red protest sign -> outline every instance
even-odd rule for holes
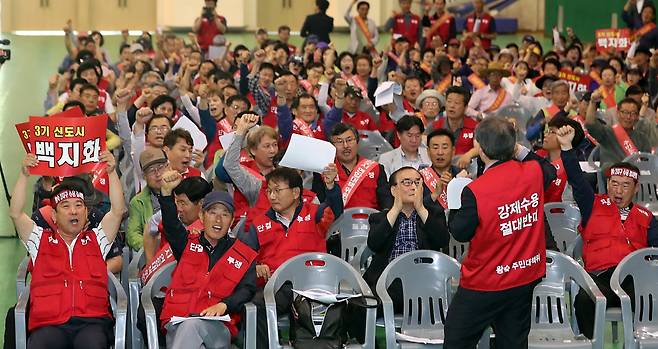
[[[602,29],[596,30],[596,45],[597,51],[601,52],[605,52],[611,49],[618,51],[628,51],[632,43],[630,29],[625,28],[623,29]]]
[[[560,70],[558,77],[562,80],[568,81],[571,92],[586,92],[591,82],[591,78],[587,75],[578,74],[567,70]]]
[[[59,176],[66,177],[82,173],[92,172],[99,162],[100,153],[106,149],[105,131],[107,127],[107,115],[77,118],[63,117],[30,117],[30,146],[39,161],[38,165],[29,171],[33,174],[48,176]]]
[[[16,129],[18,133],[20,139],[26,151],[26,153],[31,153],[30,148],[30,124],[29,122],[25,122],[23,123],[15,124]]]

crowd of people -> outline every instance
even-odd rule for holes
[[[43,110],[47,116],[78,107],[87,118],[107,114],[106,150],[99,160],[107,165],[109,191],[97,189],[91,173],[64,178],[39,177],[31,216],[24,213],[30,169],[39,162],[33,153],[26,156],[11,198],[10,214],[32,262],[28,348],[107,348],[112,337],[112,319],[108,309],[106,271],[120,272],[123,244],[135,251],[143,250],[147,266],[168,247],[178,263],[164,298],[156,299],[162,337],[168,348],[194,347],[227,348],[244,333],[241,314],[247,301],[257,305],[257,347],[266,349],[268,337],[263,287],[284,262],[305,252],[340,252],[339,241],[325,239],[329,228],[348,208],[365,207],[380,211],[371,215],[367,246],[374,254],[363,277],[372,290],[387,264],[408,252],[421,249],[442,251],[452,239],[471,244],[463,260],[460,286],[446,315],[445,348],[473,348],[485,330],[493,324],[499,348],[527,348],[532,292],[545,273],[546,249],[558,249],[542,210],[546,202],[571,202],[580,208],[584,266],[607,297],[608,306],[620,305],[608,283],[615,266],[631,251],[658,244],[658,224],[652,212],[632,201],[639,188],[640,170],[623,159],[638,152],[652,153],[658,145],[656,110],[658,61],[655,7],[650,0],[629,0],[622,15],[638,43],[632,52],[598,50],[594,43],[583,43],[570,28],[548,49],[531,35],[502,47],[496,45],[496,24],[481,0],[476,0],[461,33],[444,0],[425,1],[420,14],[412,12],[412,0],[399,0],[399,8],[380,29],[369,15],[369,2],[353,0],[343,16],[350,29],[350,46],[338,49],[330,40],[335,20],[327,15],[328,0],[316,0],[316,13],[309,15],[300,31],[305,43],[299,48],[290,43],[291,28],[283,25],[274,39],[263,28],[255,32],[256,48],[226,41],[227,20],[216,11],[217,0],[208,0],[193,25],[194,34],[185,39],[170,33],[153,36],[147,32],[132,41],[125,30],[118,63],[110,61],[101,32],[75,33],[70,22],[64,27],[67,52],[57,74],[50,79]],[[336,148],[335,161],[316,174],[278,166],[294,134],[329,142]],[[359,147],[364,131],[378,132],[392,149],[374,158],[363,157]],[[606,178],[607,194],[600,194],[578,162],[589,159],[594,148]],[[594,305],[582,290],[575,301],[579,329],[591,339]],[[460,207],[448,207],[447,187],[453,179],[462,177],[474,180],[462,190]],[[289,283],[276,291],[277,314],[290,314],[294,296]],[[190,132],[173,126],[186,117],[204,133],[208,145],[203,150]],[[172,316],[231,316],[231,322],[193,320],[172,324]],[[404,307],[402,285],[394,282],[388,290],[398,312]],[[563,75],[589,76],[591,83],[577,92]],[[386,50],[380,52],[382,32],[393,34]],[[392,102],[379,103],[399,89]],[[362,341],[358,328],[348,334]],[[632,282],[623,283],[624,289],[632,294]],[[357,311],[353,322],[363,321]]]

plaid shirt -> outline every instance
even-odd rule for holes
[[[401,212],[398,216],[397,220],[400,222],[398,230],[396,235],[394,247],[389,258],[389,262],[403,254],[412,251],[417,250],[417,237],[416,232],[417,224],[417,214],[415,209],[409,218],[405,214]]]

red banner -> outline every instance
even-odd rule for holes
[[[559,71],[559,78],[568,82],[570,87],[571,92],[586,92],[591,82],[591,78],[587,75],[578,74],[570,71],[564,70]]]
[[[602,29],[596,30],[596,45],[597,51],[602,52],[608,51],[609,49],[613,49],[617,51],[627,51],[632,44],[631,35],[631,30],[626,28],[624,29]]]
[[[26,122],[18,124],[15,125],[17,132],[26,152],[27,153],[31,153],[30,148],[30,124],[29,122]]]
[[[106,149],[106,139],[107,115],[88,117],[30,117],[29,128],[30,147],[40,163],[29,171],[33,174],[48,176],[60,176],[65,177],[98,170],[97,166],[101,152]]]

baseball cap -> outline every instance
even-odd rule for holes
[[[143,173],[150,167],[154,165],[167,162],[167,158],[162,150],[157,148],[148,147],[141,153],[139,163],[140,161],[140,166]]]
[[[219,203],[225,206],[229,211],[232,215],[234,212],[234,205],[232,196],[226,192],[220,191],[212,191],[205,196],[202,202],[202,210],[206,211],[212,206]]]
[[[356,98],[363,99],[363,96],[360,88],[353,86],[348,86],[345,90],[345,96],[346,96],[350,95],[352,98]]]

